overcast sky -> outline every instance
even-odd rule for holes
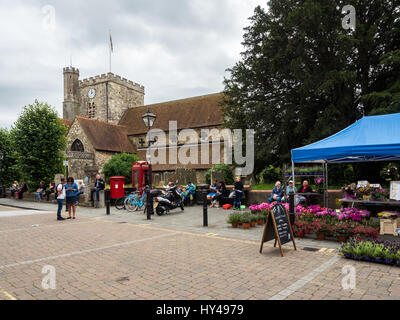
[[[56,1],[24,0],[0,0],[0,127],[10,127],[16,120],[24,105],[30,104],[36,99],[50,103],[62,115],[63,87],[63,67],[70,65],[71,55],[73,66],[80,69],[81,79],[108,72],[109,66],[109,30],[111,29],[114,47],[112,72],[145,86],[146,91],[145,104],[148,104],[218,92],[224,88],[222,83],[226,69],[233,66],[240,57],[243,28],[249,24],[248,18],[252,15],[257,5],[266,6],[266,0],[121,0],[117,1],[75,0]]]

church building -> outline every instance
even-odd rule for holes
[[[63,123],[68,129],[68,144],[66,152],[70,175],[77,179],[93,178],[96,172],[101,172],[105,163],[115,154],[121,152],[136,154],[142,161],[146,161],[147,145],[147,129],[142,118],[149,108],[156,118],[153,128],[164,130],[169,137],[169,121],[177,121],[177,131],[185,129],[191,129],[200,135],[201,129],[218,129],[222,127],[223,119],[221,101],[223,96],[219,93],[150,105],[144,105],[145,88],[140,85],[112,73],[104,74],[84,80],[79,80],[79,70],[68,66],[64,71],[64,84]],[[174,171],[178,168],[192,169],[196,170],[197,183],[205,183],[204,174],[214,164],[190,164],[183,164],[178,162],[174,164],[154,164],[153,169],[155,181],[164,181],[164,173]],[[166,147],[166,141],[159,140],[155,142],[155,147],[160,148]],[[179,140],[178,148],[186,142]]]

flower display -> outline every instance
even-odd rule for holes
[[[370,212],[366,210],[361,210],[354,208],[344,208],[336,210],[329,208],[325,208],[318,205],[314,205],[307,207],[300,205],[295,208],[296,212],[296,221],[293,227],[294,232],[296,236],[302,237],[308,234],[315,233],[323,233],[327,236],[343,237],[355,237],[358,239],[376,239],[379,233],[379,225],[369,220]],[[260,211],[266,216],[268,212],[276,203],[269,204],[263,203],[263,204],[250,206],[251,210],[255,212]],[[284,205],[287,210],[289,210],[289,204],[285,203]]]
[[[353,239],[348,242],[342,245],[340,249],[340,253],[349,259],[362,260],[372,262],[383,263],[400,267],[400,242],[395,242],[376,240],[367,240]]]
[[[377,200],[384,200],[389,199],[389,192],[385,189],[380,188],[376,190],[373,193],[373,197]]]

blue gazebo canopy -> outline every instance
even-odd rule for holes
[[[347,128],[332,136],[320,141],[304,147],[292,150],[292,158],[294,163],[315,162],[340,163],[352,162],[385,161],[400,160],[400,113],[378,116],[371,116],[365,117]]]

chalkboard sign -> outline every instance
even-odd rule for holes
[[[270,211],[268,215],[267,221],[264,232],[261,245],[260,253],[262,253],[264,243],[275,239],[275,248],[278,242],[282,257],[284,256],[282,246],[288,243],[293,242],[295,250],[297,250],[293,234],[288,212],[286,211],[285,207],[280,204],[276,204]]]

